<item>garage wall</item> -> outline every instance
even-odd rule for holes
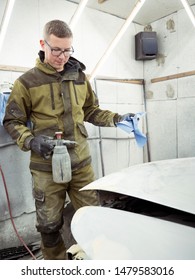
[[[146,82],[147,114],[148,118],[149,136],[151,159],[152,161],[173,158],[190,157],[195,156],[195,113],[194,109],[195,103],[195,75],[152,83],[151,80],[155,78],[171,76],[179,73],[183,73],[195,70],[195,43],[194,28],[184,9],[180,11],[153,23],[151,28],[158,33],[159,54],[156,60],[144,62],[144,78]],[[195,8],[193,8],[195,13]]]
[[[100,176],[108,174],[112,172],[117,171],[128,166],[143,162],[144,158],[144,149],[137,146],[133,132],[132,134],[128,134],[120,129],[118,128],[98,128],[92,127],[96,130],[95,135],[99,135],[100,139],[96,140],[97,149],[99,149],[100,153],[98,157],[102,154],[103,166],[101,162],[101,157],[97,161],[99,168]],[[108,108],[113,111],[122,114],[125,112],[140,112],[144,111],[143,96],[143,86],[139,85],[133,84],[113,82],[102,80],[96,80],[96,91],[101,102],[101,107],[104,109]],[[145,130],[143,119],[141,119],[139,125],[141,130]],[[91,151],[94,151],[95,140],[89,140],[91,145]],[[97,157],[94,155],[92,160],[96,161]],[[86,124],[90,129],[91,125]],[[94,134],[91,134],[92,139]],[[87,131],[91,131],[89,128]]]

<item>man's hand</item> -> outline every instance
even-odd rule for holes
[[[53,150],[54,146],[46,141],[50,139],[48,136],[42,135],[41,135],[34,137],[30,142],[30,147],[32,151],[46,159],[50,156]]]
[[[119,122],[127,120],[126,121],[132,120],[130,119],[136,115],[133,113],[126,113],[128,114],[120,115],[119,118]]]
[[[122,121],[126,121],[124,120],[129,121],[130,121],[133,116],[134,118],[135,114],[133,113],[129,113],[122,115],[116,114],[114,117],[114,123],[116,127],[117,123],[121,122]]]

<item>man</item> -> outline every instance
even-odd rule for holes
[[[94,180],[94,173],[91,164],[91,158],[87,140],[87,132],[84,125],[84,120],[97,126],[114,127],[118,122],[134,115],[130,113],[122,116],[107,110],[101,110],[99,107],[97,97],[94,93],[89,82],[84,74],[85,66],[80,62],[71,56],[74,51],[72,45],[73,39],[73,35],[69,27],[65,22],[58,20],[54,20],[47,23],[44,28],[43,39],[40,43],[42,49],[39,53],[39,57],[36,62],[36,66],[21,76],[15,82],[6,109],[6,113],[4,119],[4,126],[21,150],[26,151],[31,150],[30,169],[33,180],[33,192],[35,200],[37,219],[37,229],[41,235],[41,246],[44,259],[66,259],[66,249],[60,233],[63,223],[63,212],[66,195],[67,192],[75,210],[83,206],[90,205],[99,205],[97,194],[93,191],[85,191],[79,192],[80,189]],[[52,176],[52,157],[53,145],[47,141],[48,137],[54,137],[57,131],[62,132],[62,138],[68,140],[77,142],[76,146],[68,148],[71,160],[72,178],[70,182],[66,183],[54,183]]]

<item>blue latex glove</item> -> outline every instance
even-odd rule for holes
[[[139,147],[143,147],[146,143],[147,139],[145,135],[140,131],[138,127],[138,123],[140,119],[146,113],[142,112],[141,113],[137,113],[133,116],[128,116],[123,120],[119,122],[116,124],[117,126],[118,127],[124,131],[130,134],[132,132],[133,132],[137,143]]]

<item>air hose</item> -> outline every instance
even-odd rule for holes
[[[36,258],[32,252],[28,247],[22,238],[19,234],[15,225],[14,220],[12,214],[11,206],[9,196],[6,182],[5,177],[3,171],[1,167],[1,164],[0,166],[0,171],[3,182],[4,187],[6,195],[7,202],[8,206],[8,209],[12,225],[15,232],[18,238],[23,245],[35,261],[36,259]]]

